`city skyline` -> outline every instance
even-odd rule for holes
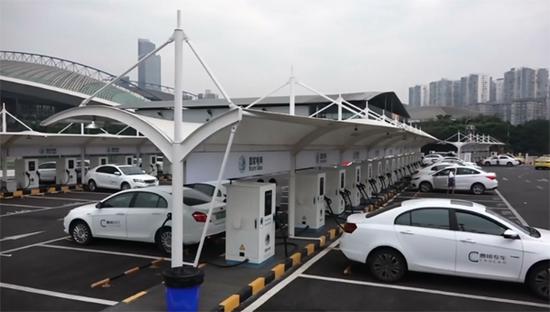
[[[530,67],[550,67],[550,42],[543,39],[550,37],[550,6],[547,1],[479,1],[473,2],[451,1],[352,1],[341,3],[326,1],[285,2],[217,1],[205,3],[197,1],[151,3],[147,1],[60,1],[54,2],[5,0],[0,3],[0,49],[25,51],[61,57],[93,66],[115,74],[121,73],[135,61],[135,39],[147,38],[159,45],[169,37],[175,24],[175,10],[182,7],[184,28],[231,97],[263,95],[287,80],[292,64],[298,78],[319,90],[329,93],[381,90],[394,91],[406,103],[408,87],[418,81],[429,81],[445,75],[454,76],[479,70],[495,77],[502,69],[521,64]],[[186,51],[184,63],[186,74],[184,89],[197,92],[208,88],[216,90],[190,53]],[[161,51],[163,84],[171,86],[173,79],[173,48]],[[130,74],[134,81],[137,77],[137,70]],[[307,90],[297,89],[300,94],[308,94]],[[325,23],[333,19],[339,23]]]

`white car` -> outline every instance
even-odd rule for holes
[[[507,155],[498,155],[496,156],[492,156],[485,159],[481,162],[486,166],[499,165],[512,166],[516,166],[520,164],[518,160]]]
[[[443,158],[444,157],[439,154],[432,153],[432,154],[425,155],[422,159],[422,164],[425,165],[429,165],[434,163],[443,159]]]
[[[55,161],[51,161],[49,162],[45,162],[39,165],[37,171],[40,182],[44,182],[55,183],[56,181],[56,163]]]
[[[411,184],[412,188],[417,188],[422,192],[429,192],[435,189],[438,190],[444,190],[448,189],[448,180],[449,172],[453,172],[455,176],[455,190],[471,191],[474,194],[478,195],[482,194],[487,190],[492,190],[498,188],[498,183],[495,173],[485,171],[466,166],[461,166],[455,165],[455,166],[442,169],[434,173],[429,173],[419,176],[412,177]]]
[[[447,162],[437,162],[435,163],[427,166],[414,171],[412,177],[412,178],[419,177],[426,174],[433,173],[445,168],[453,166],[457,166],[456,165],[455,163]]]
[[[464,166],[469,166],[478,169],[482,169],[480,166],[473,162],[468,162],[460,159],[456,157],[445,157],[439,162],[448,162],[453,163]]]
[[[156,243],[160,249],[168,253],[171,249],[171,202],[172,198],[171,186],[159,186],[145,189],[137,189],[122,191],[108,197],[96,204],[88,204],[71,210],[64,219],[64,231],[70,235],[77,244],[89,244],[93,237]],[[197,244],[200,240],[210,204],[211,197],[192,189],[184,187],[183,224],[183,244]],[[215,201],[212,215],[207,233],[208,237],[225,232],[225,204]]]
[[[187,184],[184,186],[194,189],[203,193],[209,196],[213,196],[214,191],[217,181],[209,181],[207,182],[201,182],[189,184]],[[215,198],[219,201],[222,202],[226,202],[227,200],[227,193],[226,189],[225,184],[227,184],[231,181],[227,180],[222,180],[220,186],[220,187]]]
[[[159,182],[156,177],[143,173],[145,172],[141,168],[129,165],[120,165],[108,164],[106,165],[101,165],[88,171],[85,178],[85,184],[87,184],[90,191],[94,191],[98,188],[125,190],[132,188],[140,188],[144,187],[157,186]]]
[[[348,217],[340,243],[340,248],[348,259],[366,264],[374,277],[384,282],[394,282],[402,278],[407,271],[415,271],[525,283],[538,295],[547,298],[550,279],[550,231],[519,225],[489,210],[485,206],[468,201],[449,199],[417,199],[402,202],[397,205],[369,213],[353,214]]]

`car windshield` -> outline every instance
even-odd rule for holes
[[[498,218],[501,218],[505,220],[509,223],[510,223],[523,232],[533,237],[538,238],[541,236],[540,232],[535,229],[535,228],[531,227],[526,224],[521,224],[520,221],[513,220],[503,215],[497,213],[491,210],[487,209],[486,212]]]
[[[126,175],[138,175],[143,174],[143,173],[142,169],[138,167],[128,166],[120,166],[119,169]]]

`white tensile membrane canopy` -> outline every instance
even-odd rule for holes
[[[181,142],[177,143],[174,139],[174,121],[140,115],[131,111],[108,106],[88,105],[63,111],[43,121],[42,125],[47,126],[60,121],[75,118],[105,118],[115,120],[131,127],[149,139],[165,156],[172,163],[183,162],[190,153],[196,150],[225,153],[220,170],[220,180],[223,173],[228,151],[289,151],[292,159],[288,165],[291,181],[289,188],[289,229],[293,237],[294,211],[294,190],[292,181],[296,167],[296,156],[299,152],[308,150],[323,151],[336,150],[343,152],[360,148],[390,148],[398,146],[402,148],[417,148],[436,139],[423,131],[413,128],[370,119],[354,119],[339,121],[238,108],[233,108],[205,123],[181,122]],[[207,221],[196,258],[194,263],[186,263],[181,260],[174,261],[174,251],[172,266],[186,264],[197,266],[209,221]],[[179,242],[176,236],[173,246]],[[212,214],[209,210],[208,220]]]
[[[290,79],[290,95],[289,109],[290,115],[243,109],[234,104],[201,57],[181,27],[181,14],[178,10],[177,19],[177,26],[169,39],[153,51],[144,56],[135,64],[82,102],[80,107],[64,111],[45,120],[42,124],[47,125],[69,118],[91,116],[114,119],[131,127],[145,136],[172,162],[172,216],[175,221],[172,225],[172,268],[187,264],[197,267],[213,207],[213,196],[194,263],[184,263],[182,258],[183,214],[183,189],[177,186],[184,184],[183,171],[183,160],[194,150],[198,148],[208,151],[221,151],[225,148],[214,193],[219,189],[229,153],[235,142],[235,149],[254,151],[286,150],[291,152],[289,167],[290,174],[289,187],[289,230],[293,235],[294,201],[294,174],[296,166],[296,153],[309,148],[315,149],[344,151],[352,147],[371,145],[404,145],[409,139],[413,147],[436,139],[427,134],[404,124],[389,122],[385,117],[374,120],[366,119],[341,121],[342,101],[340,96],[338,100],[339,109],[338,113],[340,121],[317,119],[308,117],[294,116],[295,99],[294,94],[294,78]],[[130,111],[106,106],[86,106],[95,96],[128,73],[142,62],[173,42],[175,47],[174,116],[173,121],[138,115]],[[228,111],[205,123],[184,122],[182,117],[183,111],[182,99],[183,85],[183,42],[187,44],[227,102],[229,107]],[[362,115],[360,111],[353,116]],[[254,105],[261,98],[248,106]]]

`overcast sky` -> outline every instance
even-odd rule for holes
[[[498,78],[511,67],[550,67],[550,0],[456,0],[442,0],[310,1],[284,0],[262,1],[227,0],[223,1],[197,0],[162,1],[112,0],[0,0],[0,49],[39,53],[68,59],[99,68],[118,75],[137,60],[137,38],[147,38],[158,44],[168,39],[175,25],[177,8],[182,9],[184,29],[231,97],[260,96],[286,82],[293,63],[297,79],[325,93],[364,91],[395,91],[404,103],[408,101],[408,86],[442,78],[455,79],[471,73],[486,73]],[[214,87],[190,53],[185,53],[184,89],[195,92]],[[162,50],[162,83],[173,87],[173,45]],[[298,87],[297,94],[311,94]],[[130,77],[137,79],[137,70]],[[278,94],[289,94],[287,90]]]

